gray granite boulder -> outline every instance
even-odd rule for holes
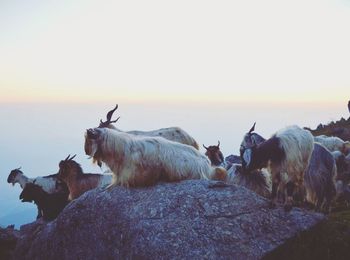
[[[14,225],[12,225],[5,228],[0,227],[0,259],[11,259],[13,253],[16,246],[17,241],[19,237],[19,231],[14,229]]]
[[[109,192],[97,189],[88,192],[68,205],[55,221],[47,222],[38,221],[21,227],[21,237],[18,241],[15,252],[15,259],[258,259],[282,244],[288,239],[313,226],[323,219],[324,215],[297,208],[293,208],[290,212],[285,212],[281,206],[270,210],[267,200],[242,187],[212,181],[198,180],[191,180],[178,183],[164,183],[148,188],[129,189],[121,187],[116,187]]]

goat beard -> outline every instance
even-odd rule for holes
[[[93,163],[95,163],[100,167],[102,167],[102,159],[101,161],[102,155],[101,153],[98,148],[92,157],[93,159]]]
[[[93,163],[96,163],[101,169],[102,165],[102,161],[98,159],[94,158],[93,159]]]

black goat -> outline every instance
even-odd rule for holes
[[[44,220],[51,220],[55,219],[68,203],[68,192],[60,192],[51,194],[46,192],[39,186],[35,184],[29,183],[28,182],[18,198],[24,202],[33,202],[38,206],[38,210],[40,210]]]

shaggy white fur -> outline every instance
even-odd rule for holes
[[[195,147],[199,151],[199,147],[197,142],[186,132],[182,129],[178,127],[170,127],[168,128],[164,128],[156,130],[148,131],[136,131],[138,130],[131,131],[127,131],[127,133],[135,135],[147,136],[156,137],[156,136],[165,138],[166,139]],[[108,128],[116,130],[121,132],[125,132],[115,127],[112,123],[118,122],[119,118],[119,116],[116,120],[112,120],[113,113],[118,109],[118,104],[117,104],[114,109],[111,110],[107,113],[106,118],[107,120],[103,122],[101,119],[100,122],[99,128]]]
[[[199,146],[195,139],[188,134],[187,132],[182,129],[178,127],[170,127],[166,128],[163,128],[155,130],[147,131],[137,131],[139,130],[126,131],[126,133],[141,136],[158,137],[162,137],[168,140],[188,145],[192,146],[198,150],[199,150]],[[108,128],[116,130],[122,132],[122,131],[110,124]]]
[[[250,172],[243,172],[241,164],[233,164],[227,171],[228,174],[227,183],[239,185],[244,187],[266,198],[270,198],[272,185],[271,180],[271,176],[269,172],[265,169],[258,170],[254,170]]]
[[[309,165],[305,173],[304,179],[304,183],[306,190],[306,197],[307,201],[315,205],[317,210],[321,210],[329,213],[331,202],[335,197],[336,193],[336,189],[335,182],[337,175],[337,171],[336,162],[333,156],[328,149],[321,144],[315,142],[313,152],[310,161]]]
[[[279,164],[270,163],[269,167],[273,175],[276,171],[282,172],[286,172],[288,175],[288,181],[296,182],[302,185],[304,173],[309,163],[314,147],[314,143],[312,134],[308,131],[294,125],[294,126],[287,127],[278,131],[275,135],[280,140],[280,144],[282,148],[285,152],[285,159]]]
[[[278,131],[274,136],[258,145],[251,148],[243,148],[241,154],[243,162],[243,166],[248,170],[260,169],[261,168],[266,167],[271,174],[272,182],[272,189],[273,205],[275,201],[277,188],[278,186],[280,190],[284,190],[284,184],[289,185],[289,187],[303,187],[303,182],[304,174],[308,166],[314,146],[314,140],[312,134],[308,131],[296,126],[290,126]],[[289,194],[285,203],[286,209],[290,208],[292,204],[292,196],[291,191],[287,192]]]
[[[85,137],[85,153],[92,156],[95,161],[102,161],[113,171],[113,180],[111,186],[117,185],[134,186],[144,186],[151,185],[159,181],[173,182],[188,179],[198,179],[202,178],[207,179],[222,179],[226,178],[226,170],[219,167],[215,168],[211,167],[209,160],[197,150],[194,147],[175,142],[159,137],[139,136],[106,128],[96,128],[87,130]]]
[[[316,142],[320,143],[332,152],[335,151],[339,151],[346,155],[350,152],[350,142],[348,141],[344,141],[340,138],[339,137],[331,136],[331,137],[323,135],[318,135],[320,136],[315,136],[314,139]]]

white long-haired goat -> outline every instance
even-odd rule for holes
[[[188,179],[217,179],[221,180],[226,178],[226,170],[220,167],[216,168],[212,167],[208,159],[193,147],[168,140],[163,138],[157,137],[137,136],[123,132],[116,131],[108,128],[95,128],[86,130],[85,139],[85,153],[93,157],[94,162],[102,161],[110,168],[113,174],[113,179],[109,188],[115,185],[136,186],[146,186],[151,185],[159,181],[173,182]]]
[[[199,150],[199,146],[198,144],[193,137],[192,137],[185,131],[179,127],[168,127],[150,131],[141,131],[135,130],[131,131],[127,131],[127,133],[135,135],[158,137],[162,137],[169,140],[192,146],[198,150]],[[113,129],[118,131],[122,131],[114,126],[112,123],[114,123],[118,121],[119,117],[115,120],[112,121],[112,116],[115,111],[118,107],[118,105],[116,105],[116,107],[107,113],[106,118],[107,119],[104,123],[101,119],[99,127],[102,128],[108,128]]]
[[[344,141],[340,138],[335,136],[330,136],[320,135],[314,137],[315,142],[321,143],[324,146],[330,151],[332,152],[337,151],[339,151],[346,155],[350,152],[350,142],[348,141]]]
[[[275,202],[277,193],[277,189],[281,181],[282,177],[287,177],[286,182],[287,198],[285,202],[285,207],[288,211],[292,207],[293,199],[294,186],[303,187],[303,182],[304,174],[308,166],[310,160],[314,145],[313,137],[310,132],[297,126],[290,126],[279,131],[269,139],[257,145],[255,144],[251,147],[241,147],[242,165],[244,170],[249,171],[266,167],[271,174],[272,182],[272,206]]]

